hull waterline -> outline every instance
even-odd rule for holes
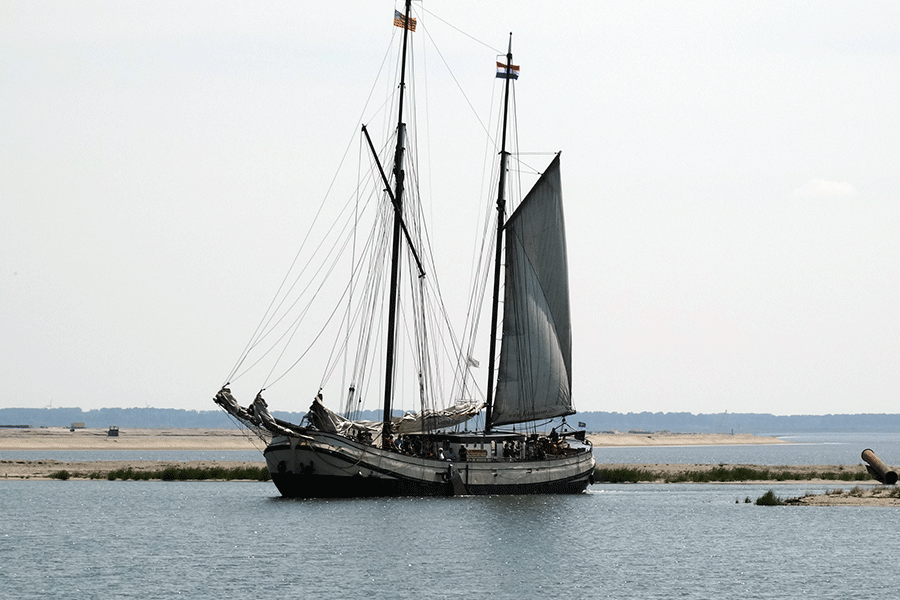
[[[449,461],[409,456],[364,445],[330,434],[316,434],[311,441],[284,437],[274,439],[264,452],[272,479],[281,494],[290,498],[319,497],[434,496],[525,494],[571,494],[583,492],[592,481],[595,462],[588,448],[571,455],[534,460],[500,459],[480,459],[464,461]]]

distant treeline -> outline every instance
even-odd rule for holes
[[[581,413],[568,418],[573,427],[582,421],[589,432],[612,431],[668,431],[682,433],[747,433],[776,435],[780,434],[814,432],[900,432],[900,414],[866,414],[778,416],[769,414],[736,413],[703,414],[660,412],[623,413],[594,411]],[[114,425],[123,428],[228,428],[237,425],[223,410],[196,411],[176,409],[140,408],[107,408],[84,411],[78,408],[2,408],[0,412],[0,426],[67,427],[74,423],[83,423],[90,428],[104,428]],[[272,411],[276,418],[299,424],[305,413]],[[380,411],[361,411],[356,419],[381,420]]]
[[[83,423],[86,428],[106,428],[113,425],[123,428],[225,428],[236,427],[236,423],[225,411],[216,409],[204,411],[152,408],[104,408],[85,411],[79,408],[0,408],[0,427],[19,426],[42,427],[68,427],[74,423]],[[297,423],[305,416],[306,412],[294,412],[272,411],[275,418]],[[380,420],[382,414],[378,411],[363,411],[362,419]]]

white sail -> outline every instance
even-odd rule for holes
[[[567,261],[558,154],[517,209],[507,221],[505,226],[506,256],[502,338],[497,387],[491,419],[493,425],[511,424],[574,414],[571,397],[571,337]]]

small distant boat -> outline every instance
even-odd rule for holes
[[[118,437],[119,435],[119,428],[116,426],[110,426],[108,430],[107,435],[109,437]]]
[[[298,425],[272,417],[261,391],[250,406],[243,408],[231,392],[232,376],[215,397],[215,402],[267,442],[264,454],[274,484],[285,497],[365,497],[370,496],[580,493],[592,482],[595,463],[585,431],[570,427],[564,418],[575,413],[571,396],[571,331],[566,244],[558,153],[512,213],[507,215],[506,178],[508,168],[507,129],[511,87],[518,76],[518,67],[512,64],[511,40],[505,62],[497,62],[497,77],[503,80],[502,133],[493,252],[492,315],[486,400],[460,399],[445,408],[432,408],[439,371],[428,343],[435,342],[433,327],[442,321],[425,316],[428,243],[415,220],[415,183],[408,182],[407,160],[407,126],[404,119],[408,42],[415,25],[407,0],[405,14],[395,13],[394,24],[403,30],[399,77],[398,119],[394,133],[392,168],[384,169],[366,127],[362,127],[384,202],[380,217],[387,220],[385,279],[375,277],[383,271],[378,261],[358,262],[352,270],[355,280],[340,292],[340,301],[352,295],[360,306],[346,309],[346,326],[328,348],[342,347],[351,325],[370,326],[381,331],[387,345],[375,348],[369,341],[376,335],[368,332],[359,335],[360,345],[344,351],[355,375],[342,398],[344,416],[326,407],[320,389],[305,417]],[[376,422],[349,418],[363,398],[375,395],[362,387],[383,373],[382,421]],[[421,411],[393,416],[394,383],[402,377],[417,386],[422,399]],[[395,359],[400,329],[406,344],[420,350],[404,376]],[[484,427],[477,431],[459,430],[460,426],[483,413]],[[410,270],[409,297],[401,299],[401,271]],[[457,360],[468,370],[479,364],[460,348]],[[413,316],[401,322],[400,307],[414,306]],[[559,417],[562,421],[548,430],[550,422]],[[497,331],[500,335],[500,350],[496,350]],[[377,358],[383,361],[376,369],[372,365]],[[326,301],[317,294],[316,304]]]

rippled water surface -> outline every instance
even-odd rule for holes
[[[628,598],[885,598],[884,577],[895,568],[900,542],[889,532],[900,511],[892,508],[817,507],[758,507],[743,500],[760,496],[770,487],[746,485],[596,485],[583,495],[561,496],[378,499],[372,500],[282,500],[270,483],[212,482],[0,481],[0,575],[4,597],[15,598],[319,598]],[[783,497],[826,488],[807,486],[776,486],[776,493]]]

